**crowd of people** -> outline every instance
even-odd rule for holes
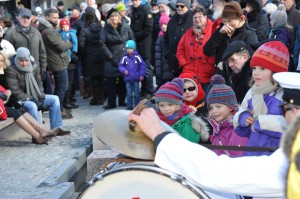
[[[87,0],[79,4],[75,4],[66,10],[63,1],[58,1],[57,6],[45,10],[24,8],[20,9],[17,24],[7,23],[7,18],[0,19],[1,30],[0,75],[1,85],[4,90],[0,92],[0,97],[5,103],[8,115],[13,117],[20,126],[33,136],[33,141],[37,143],[47,143],[53,135],[65,135],[71,132],[62,130],[62,119],[68,119],[73,117],[71,110],[78,107],[74,97],[81,81],[84,86],[83,99],[90,99],[90,106],[102,106],[106,110],[122,106],[132,111],[142,98],[150,99],[154,109],[145,108],[139,116],[130,113],[129,120],[135,120],[156,145],[156,153],[155,164],[188,177],[202,187],[213,189],[218,186],[218,191],[231,192],[247,196],[256,196],[283,197],[285,184],[280,179],[288,165],[295,166],[287,175],[287,197],[292,198],[299,187],[289,184],[294,172],[299,174],[299,157],[290,156],[300,153],[287,140],[296,137],[295,146],[299,145],[297,138],[298,126],[291,122],[297,115],[300,107],[299,82],[300,63],[300,13],[294,0],[271,1],[249,0],[236,1],[224,0],[207,1],[203,0],[152,0],[143,4],[141,0],[133,0],[127,3],[105,4],[98,6],[95,0]],[[49,112],[51,131],[40,125],[41,119],[38,111]],[[221,164],[227,172],[217,173],[207,172],[207,167],[216,167]],[[176,130],[178,134],[166,132],[159,123],[159,119]],[[230,178],[231,173],[235,173],[239,178]],[[271,181],[258,182],[262,177]],[[256,172],[247,172],[244,168],[250,168]],[[195,151],[193,155],[187,156],[188,151]],[[195,174],[193,167],[199,168]],[[11,91],[10,97],[5,89]],[[289,126],[296,126],[293,131]],[[205,181],[206,177],[212,180]],[[241,186],[247,188],[237,189]]]

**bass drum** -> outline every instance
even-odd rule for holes
[[[207,193],[195,186],[182,176],[173,173],[153,165],[153,162],[149,163],[148,162],[126,163],[116,162],[112,163],[100,172],[90,181],[89,185],[81,194],[79,198],[84,199],[151,199],[187,199],[232,198],[239,198],[234,196],[229,198],[227,194],[225,197],[219,197],[219,194]]]

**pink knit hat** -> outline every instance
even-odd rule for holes
[[[255,66],[260,66],[268,69],[275,73],[278,72],[286,72],[288,71],[289,61],[289,53],[288,49],[285,44],[279,41],[269,41],[260,46],[254,53],[250,62],[250,67],[252,68]]]
[[[167,15],[167,14],[163,12],[162,14],[161,12],[161,16],[159,22],[159,26],[162,27],[160,26],[164,24],[168,24],[168,23],[170,19]]]

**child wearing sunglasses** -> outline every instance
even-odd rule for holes
[[[157,113],[160,119],[166,123],[171,126],[183,137],[192,142],[197,143],[201,141],[207,141],[209,136],[208,130],[205,122],[199,118],[195,116],[192,109],[187,106],[183,103],[183,92],[184,84],[183,80],[179,78],[175,78],[170,82],[163,84],[155,94],[155,99],[157,106]]]
[[[238,110],[238,105],[237,101],[236,96],[232,88],[226,85],[223,77],[219,75],[214,75],[211,79],[212,87],[207,96],[206,102],[208,106],[209,112],[209,121],[213,128],[213,133],[210,137],[211,145],[226,146],[244,146],[247,144],[248,138],[244,137],[240,137],[234,130],[233,123],[233,116]],[[237,157],[243,155],[243,151],[225,150],[212,150],[218,155],[226,154],[231,157]]]
[[[234,123],[235,129],[238,135],[249,138],[247,146],[254,147],[263,147],[274,148],[274,150],[279,147],[280,139],[286,128],[286,122],[283,116],[283,112],[279,106],[282,101],[283,90],[272,78],[272,74],[279,72],[285,72],[288,70],[289,60],[289,52],[287,47],[280,41],[269,41],[260,46],[254,53],[250,62],[250,66],[252,69],[252,86],[246,95],[242,103],[240,111],[234,116]],[[273,152],[245,152],[244,155],[248,156],[269,155]]]

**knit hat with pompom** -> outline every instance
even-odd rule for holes
[[[211,84],[213,85],[207,96],[206,102],[208,106],[211,104],[223,104],[228,106],[231,110],[238,111],[238,105],[237,101],[236,96],[232,88],[225,84],[225,81],[223,77],[219,75],[215,75],[211,77]]]
[[[163,102],[168,102],[170,103],[179,105],[182,104],[183,100],[183,93],[184,83],[182,79],[178,78],[174,78],[171,82],[168,82],[162,85],[159,89],[155,94],[155,99],[156,103]]]

